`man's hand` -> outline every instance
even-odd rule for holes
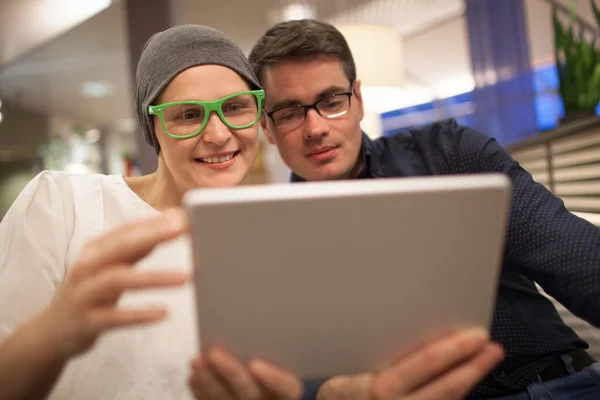
[[[317,400],[385,400],[389,399],[400,400],[457,400],[466,397],[473,387],[487,375],[503,359],[503,352],[500,346],[491,342],[485,331],[477,329],[454,333],[430,342],[403,356],[387,369],[374,374],[365,374],[335,377],[325,382],[318,392]]]

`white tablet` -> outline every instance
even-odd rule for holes
[[[260,357],[280,365],[306,379],[376,370],[390,362],[396,349],[426,332],[450,326],[490,326],[504,244],[511,189],[508,177],[495,174],[283,184],[195,190],[184,196],[191,218],[198,322],[202,349],[219,343],[244,360]]]

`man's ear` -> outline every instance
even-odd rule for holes
[[[354,95],[355,100],[358,107],[358,111],[360,119],[361,122],[364,117],[364,108],[362,95],[361,90],[361,81],[357,79],[354,83],[353,87]]]
[[[265,115],[261,115],[260,121],[260,125],[264,133],[267,140],[270,144],[275,144],[274,138],[273,137],[269,129],[267,117]]]

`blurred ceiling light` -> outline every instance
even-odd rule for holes
[[[74,163],[69,163],[64,166],[63,170],[67,173],[76,175],[89,173],[90,171],[89,167],[82,163],[72,162]]]
[[[0,124],[3,120],[3,115],[0,111]]]
[[[285,21],[293,20],[308,19],[315,19],[316,15],[314,8],[307,4],[297,3],[293,3],[295,4],[290,4],[284,7],[283,12],[283,17]]]
[[[115,129],[120,132],[127,132],[127,133],[135,131],[137,128],[137,122],[135,118],[125,118],[119,120],[115,123],[114,128]]]
[[[81,93],[87,97],[94,98],[102,98],[110,96],[114,93],[116,89],[115,85],[109,82],[105,81],[85,81],[81,86]]]
[[[313,19],[317,18],[315,9],[311,5],[300,2],[296,2],[282,6],[274,7],[267,11],[266,19],[269,25],[274,25],[281,22],[293,20],[306,19]]]
[[[0,55],[0,63],[6,63],[15,59],[43,43],[55,38],[105,9],[111,5],[112,0],[36,0],[34,1],[12,1],[7,10],[7,15],[11,15],[10,21],[14,24],[11,34],[3,44],[3,51]]]
[[[403,44],[401,36],[395,28],[390,26],[366,24],[346,25],[341,24],[337,26],[347,40],[353,54],[357,70],[357,77],[361,82],[361,86],[365,111],[379,114],[430,102],[439,99],[447,98],[472,91],[475,86],[475,81],[472,76],[458,76],[448,81],[440,82],[429,87],[407,87],[404,82]]]
[[[112,2],[111,0],[40,0],[37,1],[36,13],[40,13],[37,17],[44,21],[47,29],[51,31],[50,34],[57,34],[78,24],[95,15],[110,6]]]
[[[401,108],[407,101],[408,93],[403,87],[404,70],[403,59],[403,44],[400,36],[396,29],[390,26],[369,24],[337,25],[337,27],[347,40],[353,55],[357,71],[357,79],[361,81],[361,86],[363,93],[366,97],[364,101],[364,106],[367,111],[380,113]]]
[[[84,1],[78,0],[46,0],[45,3],[53,5],[55,9],[59,9],[63,15],[67,12],[70,12],[74,14],[82,14],[94,12],[97,12],[109,6],[113,2],[110,0],[88,0]]]
[[[475,87],[475,81],[472,76],[461,76],[435,85],[435,91],[438,99],[444,99],[456,96],[473,91]]]
[[[84,137],[86,141],[87,142],[91,144],[98,142],[100,138],[101,134],[101,132],[97,129],[90,129],[85,132]]]
[[[363,101],[365,109],[379,114],[400,109],[430,102],[434,100],[434,94],[427,88],[415,88],[366,86],[362,90]]]

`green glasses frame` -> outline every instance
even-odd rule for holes
[[[149,115],[154,115],[159,117],[164,131],[168,136],[177,139],[186,139],[196,136],[202,132],[207,124],[212,112],[216,112],[222,122],[228,127],[232,129],[239,130],[247,128],[252,126],[258,122],[261,116],[262,108],[262,104],[265,97],[265,90],[254,90],[235,93],[214,101],[181,101],[171,102],[153,106],[149,106]],[[196,132],[186,135],[173,135],[169,133],[164,121],[164,111],[168,106],[182,104],[199,105],[203,106],[205,110],[205,114],[203,122],[201,126]],[[257,101],[257,116],[254,122],[240,126],[236,126],[229,123],[224,116],[222,112],[222,104],[230,99],[245,94],[251,94],[255,96]]]

